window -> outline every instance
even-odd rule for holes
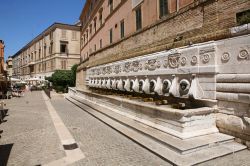
[[[113,0],[109,0],[109,2],[110,14],[113,10]]]
[[[49,50],[49,54],[52,54],[53,52],[53,41],[50,45]]]
[[[86,42],[88,42],[88,29],[86,32]]]
[[[136,10],[136,30],[140,30],[142,27],[142,18],[141,11],[141,7],[138,7]]]
[[[94,20],[94,33],[96,33],[96,17]]]
[[[96,51],[96,43],[94,46],[94,51]]]
[[[50,61],[51,65],[51,69],[52,71],[54,66],[53,65],[53,60]]]
[[[77,32],[76,31],[72,31],[72,40],[77,40]]]
[[[44,46],[44,57],[46,57],[46,46]]]
[[[113,34],[112,27],[109,31],[110,43],[110,45],[113,41]]]
[[[102,39],[100,39],[100,48],[102,48]]]
[[[61,33],[62,31],[61,38],[66,39],[67,38],[67,34],[66,30],[62,30]]]
[[[159,0],[160,15],[160,18],[162,18],[162,17],[167,15],[168,13],[168,0]]]
[[[61,63],[61,69],[66,69],[66,60],[62,60]]]
[[[50,32],[49,36],[50,40],[53,40],[53,32]]]
[[[124,38],[124,32],[125,31],[124,27],[125,29],[124,25],[124,21],[123,19],[120,23],[120,32],[121,38]]]
[[[89,29],[90,33],[89,31],[91,37],[92,33],[92,24],[90,24]]]
[[[237,25],[242,25],[250,23],[250,10],[247,10],[236,14],[236,17]]]
[[[41,49],[39,49],[39,61],[41,58]]]
[[[60,46],[60,53],[65,53],[63,54],[67,53],[67,43],[61,43]]]
[[[101,27],[102,24],[102,12],[99,12],[99,21]]]

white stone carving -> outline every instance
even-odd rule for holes
[[[111,85],[112,89],[116,90],[117,88],[117,80],[115,79],[113,80],[112,81],[112,87]]]
[[[195,74],[192,75],[192,80],[188,95],[189,95],[189,98],[198,99],[202,99],[203,95],[204,97],[204,92],[201,87],[199,83],[199,81]]]
[[[186,57],[182,57],[180,61],[181,65],[184,66],[186,65],[187,59]]]
[[[230,54],[228,52],[224,52],[221,57],[221,61],[224,63],[228,62],[230,59]]]
[[[106,87],[107,89],[111,89],[111,79],[108,79],[107,82]]]
[[[163,63],[163,65],[166,69],[168,66],[168,59],[165,59]]]
[[[174,74],[173,76],[173,79],[172,84],[169,90],[169,94],[175,97],[180,97],[179,87],[178,82],[178,76],[177,78]]]
[[[144,82],[142,87],[142,91],[147,94],[150,94],[150,83],[148,78],[146,78]]]
[[[156,59],[152,59],[148,60],[145,64],[145,69],[148,70],[153,71],[157,68],[159,68],[157,63]]]
[[[143,93],[144,80],[142,79],[140,79],[139,82],[139,93]]]
[[[98,88],[102,88],[102,81],[103,80],[99,79],[98,84],[97,88],[98,86]]]
[[[180,55],[178,54],[174,55],[169,55],[168,58],[168,64],[170,68],[178,68],[179,67],[179,63]]]
[[[182,79],[179,84],[180,86],[180,90],[184,92],[189,90],[190,88],[190,84],[188,80],[186,79]]]
[[[198,61],[198,60],[197,56],[193,56],[191,60],[191,64],[194,65],[196,65]]]
[[[139,82],[138,78],[136,78],[133,84],[132,88],[135,92],[139,93],[140,92],[139,89]]]
[[[130,86],[130,79],[128,77],[125,82],[124,89],[129,92],[131,91]]]
[[[104,88],[105,90],[106,86],[106,80],[104,79],[103,78],[101,88]]]
[[[140,69],[140,65],[139,61],[133,61],[131,65],[130,63],[130,70],[134,72],[138,72]]]
[[[158,75],[157,79],[154,91],[155,92],[159,95],[162,95],[163,94],[162,89],[163,85],[162,80]]]
[[[214,45],[210,45],[206,47],[201,49],[200,51],[200,55],[210,53],[211,52],[215,52],[215,48]]]
[[[166,79],[164,81],[163,79],[162,91],[164,95],[168,93],[169,93],[169,88],[170,90],[171,84],[172,84],[170,80]]]
[[[126,73],[130,72],[130,62],[126,62],[124,65],[124,67],[123,71],[128,72]]]
[[[121,68],[120,65],[116,65],[114,68],[114,73],[118,74],[119,73],[121,72]]]
[[[117,86],[118,90],[124,91],[122,90],[124,90],[123,86],[123,82],[121,78],[120,78],[117,84]]]
[[[202,62],[205,64],[209,62],[210,60],[210,55],[206,53],[206,54],[201,55]]]
[[[241,50],[238,56],[239,60],[249,60],[249,54],[247,50]]]
[[[150,85],[149,90],[151,94],[155,94],[154,89],[155,91],[156,84],[156,80],[152,79],[150,82]]]

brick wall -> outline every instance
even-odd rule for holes
[[[0,74],[3,74],[4,72],[4,44],[1,40],[0,42]]]
[[[244,0],[209,0],[204,3],[199,3],[196,1],[181,9],[178,13],[174,13],[164,20],[148,27],[128,37],[123,40],[113,44],[91,55],[89,60],[82,64],[79,69],[82,67],[89,67],[107,63],[150,53],[183,46],[191,42],[194,43],[198,43],[212,40],[216,40],[231,37],[230,34],[229,28],[236,25],[236,13],[250,8],[250,1]]]

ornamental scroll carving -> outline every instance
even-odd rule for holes
[[[186,65],[187,59],[186,57],[182,57],[180,61],[181,65],[184,66]]]
[[[139,62],[140,61],[133,61],[131,67],[131,71],[138,72],[140,70],[142,70],[141,65]]]
[[[102,69],[102,73],[104,76],[107,72],[107,67],[103,67]]]
[[[96,69],[96,75],[100,75],[102,73],[100,69]]]
[[[130,73],[130,62],[126,62],[124,65],[124,67],[123,71],[128,73],[129,71]]]
[[[197,56],[193,56],[191,59],[191,63],[192,65],[196,65],[198,63],[198,59]]]
[[[221,57],[221,61],[224,63],[227,63],[230,59],[230,54],[228,52],[224,52],[226,53],[223,53]]]
[[[134,61],[132,62],[126,62],[124,65],[123,71],[128,73],[128,72],[132,71],[133,72],[139,72],[137,71],[142,70],[142,66],[139,61]]]
[[[241,60],[249,60],[249,54],[247,50],[241,50],[238,56],[238,59]]]
[[[121,68],[120,65],[116,65],[115,67],[114,65],[114,73],[118,74],[119,73],[121,72]]]
[[[111,74],[112,73],[112,69],[111,66],[107,66],[107,70],[106,68],[108,74]]]
[[[208,63],[210,60],[210,55],[206,53],[206,54],[201,55],[201,59],[204,64]]]
[[[179,64],[180,54],[176,54],[174,55],[169,55],[168,60],[168,66],[171,68],[178,68],[179,66]]]
[[[152,59],[148,60],[145,64],[145,69],[148,70],[153,71],[157,69],[155,68],[160,68],[161,64],[159,60],[158,62],[156,59]]]

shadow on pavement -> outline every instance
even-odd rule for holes
[[[7,165],[11,150],[13,146],[13,144],[8,144],[4,145],[0,145],[0,166],[5,166]]]

